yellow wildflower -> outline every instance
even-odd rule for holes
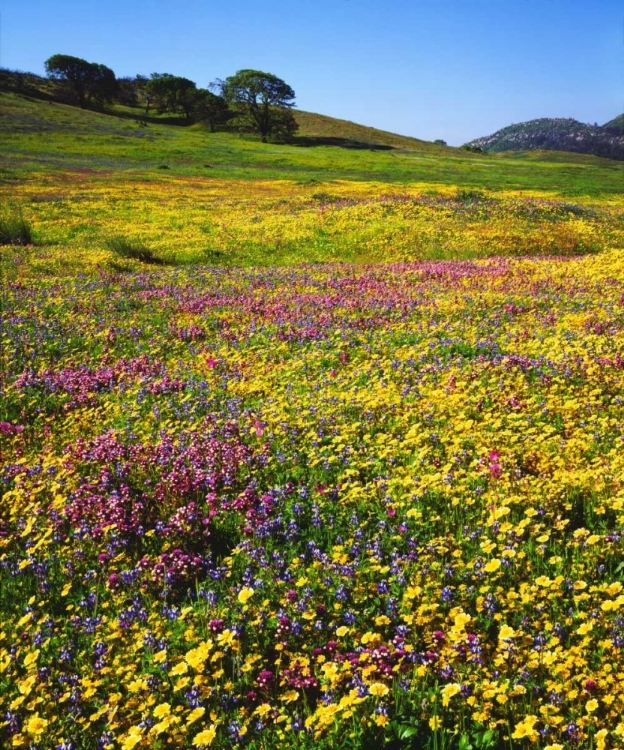
[[[511,736],[514,739],[520,739],[527,738],[533,741],[539,736],[537,730],[534,729],[535,725],[538,721],[538,717],[534,715],[528,715],[521,722],[517,723],[514,731]]]
[[[197,707],[190,713],[187,719],[187,726],[193,723],[203,716],[205,712],[205,707]]]
[[[38,736],[44,732],[49,723],[47,720],[40,717],[38,713],[36,713],[29,719],[27,723],[26,728],[27,733],[34,736]]]
[[[197,747],[206,747],[211,745],[216,735],[216,728],[213,723],[208,729],[204,730],[195,736],[193,740],[193,745]]]
[[[160,704],[154,709],[153,713],[154,717],[158,718],[162,718],[170,714],[171,708],[170,704],[165,702]]]
[[[379,683],[374,683],[369,686],[369,693],[374,696],[379,697],[383,697],[389,694],[389,689],[387,685],[377,682]]]
[[[238,596],[238,600],[241,604],[245,604],[254,594],[254,589],[246,587],[239,592]]]
[[[129,731],[126,737],[121,746],[123,750],[131,750],[141,741],[143,736],[141,728],[137,726],[133,726]]]
[[[170,672],[170,676],[177,676],[186,674],[188,671],[188,666],[186,662],[179,662]]]
[[[36,650],[29,652],[26,656],[24,660],[24,666],[28,668],[32,664],[37,661],[40,651],[41,650],[37,649]]]

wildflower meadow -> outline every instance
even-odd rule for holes
[[[2,246],[0,455],[0,747],[34,750],[117,750],[178,748],[460,750],[613,750],[624,747],[624,305],[623,208],[613,165],[549,162],[486,162],[470,153],[460,180],[456,163],[426,154],[429,182],[355,175],[361,159],[389,170],[413,154],[348,154],[327,148],[298,157],[299,177],[244,175],[197,176],[192,170],[107,172],[103,163],[60,171],[28,152],[35,142],[26,132],[0,176],[3,201],[16,200],[28,241]],[[470,159],[491,175],[537,175],[538,187],[468,184]],[[319,182],[308,173],[335,154],[343,177]],[[223,134],[217,144],[243,155],[253,148]],[[140,137],[157,141],[175,138],[162,126]],[[569,181],[549,192],[545,172]],[[294,159],[295,146],[274,158]]]
[[[579,258],[515,259],[352,266],[345,264],[279,269],[148,269],[140,273],[4,284],[5,415],[0,427],[2,454],[0,694],[3,744],[8,747],[352,747],[618,747],[622,745],[624,617],[622,575],[624,372],[624,265],[619,252]]]

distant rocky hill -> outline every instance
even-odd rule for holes
[[[472,140],[467,146],[489,152],[520,151],[535,149],[564,151],[590,154],[613,159],[624,160],[624,114],[603,126],[585,124],[570,118],[542,118],[506,127],[489,136]]]

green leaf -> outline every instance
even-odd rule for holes
[[[484,731],[480,738],[478,745],[479,748],[482,748],[482,750],[486,750],[488,748],[493,747],[494,743],[494,733],[491,729],[487,729],[489,730]]]
[[[418,734],[418,730],[416,727],[409,725],[401,725],[398,729],[397,733],[398,739],[403,740],[408,739]]]

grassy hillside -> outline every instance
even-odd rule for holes
[[[135,246],[135,258],[145,257],[145,247],[159,259],[174,263],[203,262],[239,265],[264,265],[343,260],[360,262],[507,255],[593,252],[621,244],[622,218],[619,196],[624,179],[624,164],[595,157],[549,152],[489,156],[437,145],[306,112],[297,112],[301,132],[292,144],[269,144],[156,117],[147,120],[126,106],[104,114],[11,91],[0,93],[0,197],[5,203],[18,201],[21,213],[32,225],[37,247],[31,251],[3,251],[13,272],[64,273],[107,267],[128,270],[141,261],[119,256],[119,241]]]
[[[591,195],[620,192],[624,167],[614,163],[568,159],[558,167],[547,161],[524,163],[515,159],[508,161],[437,145],[310,113],[298,112],[301,128],[299,139],[292,144],[264,144],[229,133],[211,133],[201,126],[184,127],[159,122],[156,117],[145,126],[138,112],[126,111],[105,114],[10,93],[0,93],[3,116],[0,122],[1,165],[4,179],[22,180],[31,172],[90,170],[97,172],[133,172],[152,177],[155,170],[167,168],[177,175],[251,179],[327,180],[340,179],[402,183],[420,182],[490,189],[528,189]]]
[[[456,150],[411,137],[398,135],[348,121],[308,112],[297,110],[293,113],[299,126],[297,141],[304,143],[308,142],[312,145],[332,145],[355,148],[380,147],[388,149],[398,149],[424,151],[434,154],[443,155],[455,154]]]

